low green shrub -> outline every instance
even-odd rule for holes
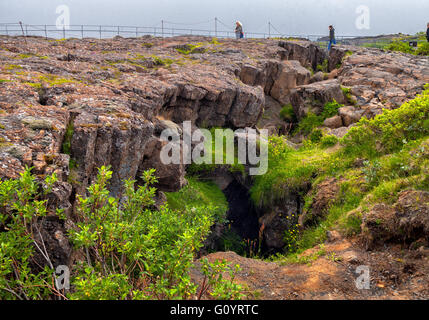
[[[56,175],[48,176],[42,185],[42,191],[39,192],[39,185],[28,169],[16,180],[0,180],[0,300],[12,300],[45,299],[56,292],[52,285],[54,279],[53,275],[54,267],[48,255],[42,238],[37,238],[40,232],[40,222],[45,219],[48,212],[48,207],[46,196],[51,190],[56,180]],[[46,267],[38,266],[33,258],[36,252],[46,257]],[[57,210],[57,215],[61,217],[61,210]]]
[[[391,51],[395,51],[412,54],[416,53],[414,51],[414,50],[408,43],[400,41],[394,41],[386,46],[385,49]]]
[[[192,282],[189,273],[196,254],[202,246],[216,217],[216,209],[211,205],[195,208],[187,208],[181,211],[173,211],[166,205],[158,211],[153,210],[155,190],[151,185],[157,182],[152,169],[142,175],[143,185],[136,187],[134,181],[128,180],[124,181],[124,201],[119,204],[119,200],[110,196],[107,187],[113,172],[102,166],[95,182],[89,187],[87,196],[77,196],[76,216],[78,220],[74,228],[67,234],[74,247],[84,255],[72,268],[71,289],[69,293],[62,293],[55,289],[53,271],[54,267],[49,258],[49,253],[38,236],[40,232],[37,226],[47,213],[47,201],[43,199],[50,193],[56,180],[55,174],[46,178],[41,193],[39,184],[27,169],[18,180],[0,180],[0,299],[48,299],[56,295],[73,300],[78,299],[116,300],[121,299],[188,299],[196,297],[198,285]],[[203,293],[198,293],[198,298],[207,297],[222,299],[238,299],[242,297],[242,286],[233,283],[235,267],[232,269],[223,262],[216,262],[211,264],[203,263],[203,272],[210,280]],[[33,264],[33,256],[38,249],[46,259],[46,267]],[[228,280],[221,277],[224,272],[229,272],[232,277]],[[61,210],[56,211],[58,218],[64,219]]]
[[[418,55],[427,56],[429,56],[429,42],[426,41],[418,45],[418,47],[415,53]]]
[[[335,146],[338,142],[339,141],[337,137],[332,135],[326,135],[328,136],[323,136],[320,141],[320,144],[322,148],[327,148]]]

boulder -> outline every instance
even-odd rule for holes
[[[316,71],[317,66],[323,64],[328,57],[326,51],[321,48],[313,43],[308,41],[280,41],[279,46],[287,50],[288,55],[287,60],[296,60],[300,62],[302,66],[311,68]]]
[[[358,109],[352,106],[344,106],[346,107],[339,108],[338,112],[342,120],[342,123],[347,127],[359,121],[362,117],[364,113],[364,110]]]
[[[352,54],[353,52],[348,48],[343,47],[339,46],[333,46],[329,53],[328,64],[328,71],[330,72],[336,69],[337,69],[338,66],[342,65],[344,59],[348,54]]]
[[[316,73],[311,77],[310,82],[311,83],[320,82],[324,80],[324,73],[320,71]]]
[[[140,178],[144,170],[155,169],[155,174],[159,182],[154,186],[159,190],[167,192],[176,192],[186,185],[185,174],[185,166],[182,164],[164,164],[161,160],[161,150],[168,142],[155,137],[152,137],[148,144],[147,150],[145,150],[144,158],[138,168],[138,172],[137,176]]]
[[[348,132],[350,128],[348,127],[340,127],[338,128],[329,130],[328,133],[328,134],[333,135],[340,139],[341,138],[343,138]]]
[[[312,112],[319,115],[323,110],[326,103],[336,100],[338,103],[343,104],[346,102],[341,86],[338,80],[329,80],[302,86],[297,88],[291,92],[290,99],[291,103],[298,118],[301,119],[306,116],[310,112]]]
[[[362,225],[363,236],[369,249],[379,244],[383,244],[389,241],[398,243],[402,243],[406,242],[411,243],[420,239],[424,239],[429,240],[429,192],[424,191],[408,190],[400,193],[398,200],[394,205],[380,204],[375,205],[368,213],[364,214]]]
[[[304,85],[309,83],[311,74],[310,71],[303,67],[301,65],[298,61],[283,61],[280,66],[275,80],[273,85],[270,91],[270,96],[277,100],[282,104],[286,104],[290,102],[289,99],[290,91],[298,86]]]
[[[325,120],[323,125],[326,127],[333,129],[335,129],[339,128],[343,126],[343,122],[341,116],[336,115],[336,116],[329,118]]]
[[[74,186],[79,194],[84,194],[87,187],[95,180],[99,167],[110,165],[113,173],[109,186],[112,195],[120,196],[123,190],[123,179],[136,179],[138,169],[143,157],[145,147],[153,132],[153,125],[140,116],[118,106],[114,107],[116,112],[109,116],[100,116],[100,110],[92,106],[75,106],[71,108],[73,128],[73,133],[70,143],[71,158],[75,159],[76,165],[73,170]]]

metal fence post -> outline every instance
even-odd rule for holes
[[[6,23],[5,28],[6,33],[7,37],[9,35],[8,32],[8,28]]]
[[[85,26],[81,25],[81,38],[84,39],[84,27]]]
[[[118,37],[120,34],[120,26],[118,26],[117,29],[118,29],[117,31]]]
[[[164,22],[162,19],[162,38],[164,38]]]
[[[63,39],[65,39],[66,38],[65,33],[65,25],[63,25]]]
[[[102,38],[102,29],[100,24],[99,29],[99,35],[101,41]]]
[[[47,36],[47,25],[45,25],[44,28],[45,36],[46,41],[48,37]]]
[[[136,39],[138,36],[138,27],[136,27]]]

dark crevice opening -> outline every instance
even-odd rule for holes
[[[233,180],[229,186],[224,191],[229,207],[226,218],[227,222],[220,236],[216,242],[216,251],[233,251],[240,255],[248,257],[254,257],[263,253],[262,243],[260,243],[259,234],[259,215],[250,198],[250,195],[248,189],[237,181]]]

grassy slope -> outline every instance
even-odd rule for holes
[[[330,177],[336,177],[340,182],[340,197],[331,207],[325,219],[301,233],[298,241],[292,247],[297,249],[287,254],[294,255],[323,242],[326,237],[326,231],[334,227],[347,235],[360,233],[361,218],[363,213],[377,202],[391,203],[395,201],[399,192],[406,189],[429,190],[429,87],[423,94],[393,111],[386,111],[372,120],[363,119],[342,139],[337,147],[325,149],[320,144],[306,143],[304,147],[297,151],[288,147],[282,138],[271,138],[269,172],[263,176],[257,177],[251,192],[253,201],[261,207],[267,207],[281,201],[291,190],[302,191],[305,184],[312,183],[312,190],[316,190],[319,183]],[[311,203],[315,192],[305,195],[305,210],[311,210]],[[355,165],[358,159],[364,166]]]
[[[172,210],[184,211],[187,207],[191,207],[211,206],[216,207],[216,215],[219,221],[223,221],[224,218],[228,209],[228,204],[225,196],[216,184],[210,181],[201,181],[194,177],[187,177],[189,184],[178,192],[170,193],[166,193],[168,204]]]

